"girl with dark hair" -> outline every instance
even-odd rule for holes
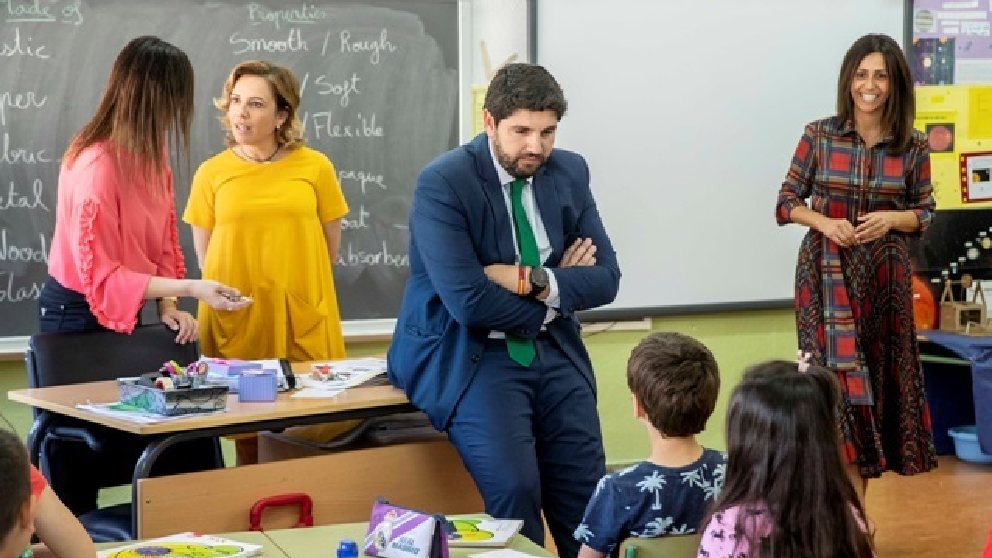
[[[144,300],[157,298],[160,319],[177,333],[177,343],[197,340],[197,322],[189,313],[176,309],[176,296],[195,296],[213,307],[234,310],[249,304],[238,291],[214,281],[184,279],[185,265],[178,243],[171,169],[166,155],[169,138],[188,159],[189,133],[193,110],[193,69],[185,52],[153,36],[132,39],[118,55],[96,113],[71,142],[65,154],[59,176],[56,225],[50,253],[48,278],[39,298],[41,332],[107,329],[129,334],[135,327]]]
[[[770,361],[749,368],[732,393],[727,414],[727,467],[724,487],[715,503],[703,536],[698,556],[710,558],[868,558],[874,555],[865,527],[864,510],[848,477],[838,448],[839,434],[834,418],[841,394],[834,373],[815,365],[800,374],[797,364],[783,361]]]
[[[777,199],[776,217],[779,224],[796,223],[810,227],[799,249],[795,283],[795,302],[800,350],[812,354],[812,361],[836,373],[843,395],[837,412],[849,474],[862,502],[868,479],[890,470],[906,475],[930,471],[937,463],[924,396],[922,371],[912,310],[911,265],[908,249],[909,238],[921,235],[930,224],[935,207],[930,179],[929,149],[924,134],[912,128],[915,111],[913,88],[907,64],[898,44],[888,36],[873,34],[858,38],[845,55],[838,80],[837,115],[807,124]]]

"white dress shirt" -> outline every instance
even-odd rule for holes
[[[535,199],[531,177],[526,180],[526,184],[522,190],[522,205],[533,230],[542,265],[546,263],[552,252],[552,247]],[[506,207],[511,223],[514,223],[511,194],[511,186],[515,178],[499,164],[490,139],[489,146],[490,152],[498,178],[499,178]],[[549,307],[544,323],[547,324],[557,316],[557,309],[560,305],[560,296],[553,270],[547,269],[549,281],[549,294],[543,302]],[[516,234],[512,234],[516,258],[516,264],[520,263],[520,251]]]

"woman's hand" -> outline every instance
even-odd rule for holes
[[[873,241],[878,239],[885,235],[893,228],[893,224],[890,218],[892,216],[890,212],[880,211],[865,214],[858,218],[859,224],[855,230],[855,235],[857,243],[864,243]]]
[[[190,313],[178,309],[171,301],[167,301],[160,304],[159,312],[161,321],[172,330],[177,332],[176,343],[183,344],[198,340],[198,325],[196,320]]]
[[[848,247],[857,243],[855,228],[847,219],[834,219],[828,218],[818,226],[818,230],[841,247]]]
[[[201,300],[209,306],[217,310],[224,310],[233,311],[240,310],[248,306],[252,302],[251,298],[242,296],[238,289],[224,285],[216,281],[205,279],[195,280],[190,290],[191,295]]]
[[[592,238],[577,238],[564,252],[559,267],[588,266],[593,266],[596,262],[595,255],[597,248],[592,242]]]

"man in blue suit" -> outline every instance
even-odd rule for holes
[[[580,155],[553,147],[557,126],[567,106],[558,82],[542,67],[529,64],[511,64],[499,70],[488,88],[483,115],[486,133],[430,162],[418,176],[410,218],[410,274],[388,357],[389,376],[453,443],[484,498],[487,513],[498,518],[524,518],[523,534],[543,545],[542,509],[561,557],[575,557],[579,548],[571,533],[581,520],[586,502],[606,469],[596,402],[596,383],[575,312],[607,304],[615,298],[620,278],[619,266],[590,191],[588,166]]]

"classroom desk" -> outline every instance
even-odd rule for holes
[[[238,532],[217,534],[216,536],[244,543],[261,545],[263,547],[260,556],[267,558],[290,558],[263,532],[257,532],[246,531],[242,532]],[[97,549],[101,550],[121,547],[133,543],[129,542],[110,542],[96,544]]]
[[[141,424],[102,415],[78,408],[76,404],[91,403],[108,403],[120,399],[116,382],[112,380],[41,388],[32,388],[8,391],[9,400],[30,405],[42,411],[34,421],[41,420],[44,412],[57,413],[120,430],[148,437],[148,444],[136,463],[132,481],[132,535],[138,534],[138,481],[149,476],[152,465],[165,449],[179,442],[200,438],[272,430],[280,430],[288,427],[380,416],[417,410],[408,400],[403,392],[391,386],[379,386],[348,389],[332,398],[322,399],[309,398],[293,399],[288,392],[279,393],[275,402],[239,402],[236,395],[228,395],[227,408],[225,412],[151,424]],[[293,363],[294,372],[303,373],[309,370],[309,363]]]
[[[364,556],[362,546],[368,523],[359,523],[332,525],[304,528],[272,530],[261,532],[246,532],[224,533],[217,536],[241,542],[263,545],[262,557],[269,558],[327,558],[333,556],[339,542],[343,539],[353,539],[359,544],[359,556]],[[510,539],[509,544],[505,547],[539,557],[552,557],[549,551],[519,534]],[[497,548],[449,548],[449,558],[467,558],[471,555]],[[97,544],[98,549],[116,548],[129,543],[114,542]]]
[[[289,558],[325,558],[332,556],[341,539],[353,539],[359,544],[359,556],[363,555],[363,540],[368,527],[368,523],[329,525],[304,528],[274,530],[265,532],[268,537]],[[506,547],[535,556],[546,557],[553,556],[545,549],[519,534],[510,539]],[[462,547],[449,547],[449,558],[466,558],[470,555],[497,549],[498,548]]]

